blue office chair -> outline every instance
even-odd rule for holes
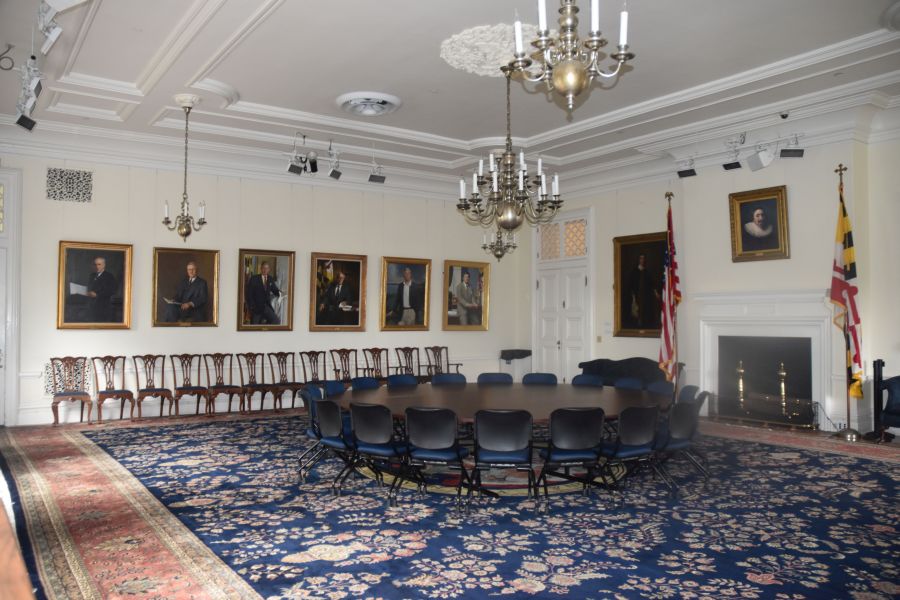
[[[680,402],[691,401],[695,399],[697,394],[699,390],[699,387],[695,385],[686,385],[681,388],[678,394],[676,402]]]
[[[632,406],[624,409],[619,415],[616,440],[609,442],[605,442],[601,448],[601,455],[606,458],[603,468],[611,484],[610,492],[620,487],[612,469],[613,465],[621,465],[625,467],[627,477],[642,466],[648,466],[665,480],[654,457],[654,448],[656,439],[659,408],[655,406],[645,407]]]
[[[579,374],[572,378],[571,384],[574,386],[585,387],[592,387],[603,388],[603,380],[601,376],[592,374]]]
[[[710,479],[708,469],[692,451],[692,443],[697,430],[698,422],[698,412],[693,403],[688,402],[676,403],[669,412],[668,417],[660,426],[657,432],[655,447],[657,453],[663,454],[670,458],[683,454],[703,476],[706,480]],[[659,461],[659,472],[663,475],[663,479],[673,493],[677,493],[678,486],[664,465],[662,461]]]
[[[529,373],[523,376],[522,383],[525,385],[557,385],[558,381],[556,375],[552,373]]]
[[[469,491],[469,499],[474,489],[482,490],[481,471],[485,469],[500,468],[514,468],[527,473],[528,497],[532,496],[532,490],[537,495],[534,473],[532,465],[532,441],[533,419],[529,412],[522,410],[479,410],[475,416],[474,424],[475,430],[475,450],[473,474],[473,487]]]
[[[344,482],[355,469],[355,455],[354,450],[344,432],[344,424],[340,408],[333,400],[322,399],[315,401],[316,406],[315,410],[319,427],[320,441],[323,447],[329,452],[343,461],[344,466],[333,480],[331,485],[332,495],[339,496]]]
[[[353,390],[367,390],[376,389],[379,387],[379,383],[377,379],[373,377],[363,376],[365,377],[356,377],[351,380],[351,386]]]
[[[486,372],[478,375],[477,384],[482,386],[487,385],[510,385],[514,382],[511,374],[500,372]]]
[[[566,478],[582,482],[584,495],[593,484],[599,468],[599,461],[604,432],[604,412],[602,408],[584,407],[581,408],[562,408],[554,410],[550,417],[550,442],[549,447],[540,451],[540,455],[544,460],[544,464],[536,480],[536,492],[543,480],[545,511],[549,511],[549,493],[547,479],[549,473],[564,467]],[[569,475],[569,469],[573,467],[580,467],[586,472],[582,478]]]
[[[878,391],[877,401],[881,401],[881,394],[882,390],[886,390],[888,394],[887,402],[882,411],[881,416],[881,434],[880,439],[884,440],[884,433],[887,428],[900,427],[900,376],[896,376],[882,381],[881,390]]]
[[[456,373],[439,373],[432,377],[431,382],[433,386],[460,386],[465,385],[467,381],[464,375]]]
[[[343,381],[331,380],[327,380],[322,383],[326,398],[328,398],[342,395],[346,390],[346,388]]]
[[[356,403],[351,403],[350,408],[352,423],[353,438],[352,443],[354,451],[353,468],[364,464],[375,474],[376,480],[380,486],[384,485],[384,473],[388,472],[394,476],[388,492],[388,506],[396,506],[396,497],[403,479],[402,474],[402,463],[407,451],[406,443],[394,439],[393,417],[389,408],[383,405]]]
[[[391,375],[387,377],[387,386],[389,389],[398,388],[415,388],[418,384],[418,379],[415,375],[407,374],[397,374],[395,375]]]
[[[661,380],[663,381],[656,381],[652,382],[646,386],[646,390],[650,393],[658,396],[665,397],[671,400],[674,394],[674,384],[669,381]]]
[[[618,389],[643,390],[644,384],[640,379],[627,377],[616,379],[614,386]]]
[[[443,408],[411,407],[406,409],[406,427],[408,439],[407,464],[413,477],[416,481],[421,494],[427,493],[427,484],[423,472],[427,465],[440,465],[460,472],[456,490],[456,506],[459,511],[462,507],[461,492],[464,483],[471,489],[471,480],[462,460],[469,455],[469,449],[460,446],[458,439],[458,421],[455,413],[451,410]]]

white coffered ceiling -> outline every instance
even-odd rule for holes
[[[324,2],[297,0],[92,0],[57,17],[64,34],[39,65],[47,77],[35,114],[40,129],[99,134],[105,131],[149,141],[156,135],[179,140],[184,118],[171,97],[185,91],[200,94],[202,101],[192,114],[192,138],[256,154],[288,151],[295,131],[307,134],[311,146],[321,151],[331,138],[346,161],[369,161],[373,146],[380,161],[389,166],[446,174],[457,173],[499,143],[504,133],[504,79],[481,77],[450,68],[439,56],[441,40],[475,25],[512,22],[515,10],[527,20],[535,20],[534,0],[457,0],[450,2],[400,0],[348,0]],[[630,43],[638,58],[611,90],[594,89],[572,115],[540,93],[531,93],[514,83],[512,105],[514,138],[531,151],[541,153],[548,162],[581,169],[640,161],[711,129],[718,135],[773,123],[783,109],[811,116],[853,98],[877,96],[889,105],[900,95],[900,36],[879,23],[892,0],[628,0],[631,17]],[[21,65],[28,56],[38,0],[1,0],[0,5],[0,49],[14,43],[11,55]],[[334,104],[337,95],[356,90],[387,92],[401,97],[404,105],[395,113],[375,119],[347,115]],[[0,112],[11,116],[15,108],[19,74],[0,70]],[[606,35],[616,39],[618,2],[601,0]]]

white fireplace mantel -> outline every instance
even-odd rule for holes
[[[833,373],[833,335],[840,336],[840,331],[832,324],[832,311],[827,289],[809,290],[707,293],[692,295],[699,314],[700,338],[700,370],[699,377],[701,389],[718,391],[719,336],[778,337],[792,337],[809,338],[811,343],[811,386],[812,400],[820,404],[829,418],[836,423],[846,421],[845,394],[835,394],[835,380],[840,380],[840,373]],[[824,428],[830,428],[830,423],[819,423]]]

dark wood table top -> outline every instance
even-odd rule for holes
[[[667,405],[670,399],[642,391],[618,389],[611,387],[600,388],[565,384],[549,386],[515,384],[496,386],[480,386],[475,383],[469,383],[464,386],[435,386],[428,384],[420,385],[413,388],[389,388],[384,386],[371,390],[350,390],[335,399],[343,408],[348,409],[351,402],[370,403],[388,406],[395,416],[403,416],[407,407],[432,407],[449,408],[455,411],[460,421],[471,421],[479,409],[523,409],[529,411],[535,421],[549,420],[551,412],[557,408],[570,407],[602,407],[608,418],[616,417],[623,409],[630,406]]]

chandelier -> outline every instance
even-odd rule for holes
[[[205,218],[205,202],[201,200],[199,204],[199,219],[195,222],[194,218],[190,213],[187,189],[188,163],[188,133],[189,115],[194,104],[199,101],[199,97],[192,94],[179,94],[175,96],[175,101],[182,106],[185,116],[184,159],[184,183],[180,213],[176,215],[174,223],[170,218],[168,200],[165,205],[165,215],[162,223],[168,230],[177,232],[185,241],[192,231],[199,231],[207,222]]]
[[[524,150],[520,152],[517,159],[512,147],[510,101],[510,68],[501,67],[506,79],[506,139],[505,150],[496,163],[493,153],[489,154],[488,176],[484,175],[484,160],[480,158],[477,171],[472,173],[472,192],[467,198],[465,177],[460,179],[460,194],[457,209],[469,224],[496,230],[490,235],[483,238],[482,249],[499,260],[505,255],[514,251],[517,246],[515,233],[525,221],[532,225],[548,223],[554,218],[563,202],[560,198],[558,173],[552,177],[551,194],[547,194],[547,178],[542,169],[542,159],[538,158],[535,177],[529,178]]]
[[[588,37],[581,43],[577,33],[579,9],[573,0],[560,0],[559,32],[556,38],[551,38],[547,23],[546,0],[538,0],[538,37],[530,43],[537,49],[531,57],[526,55],[522,37],[522,23],[517,20],[514,25],[515,47],[515,57],[508,65],[514,72],[521,74],[525,80],[534,83],[545,83],[548,91],[554,90],[566,98],[568,110],[573,110],[576,97],[596,80],[616,78],[625,63],[636,56],[628,51],[627,36],[628,13],[624,6],[620,14],[620,37],[617,52],[608,56],[616,62],[614,71],[602,71],[598,63],[606,56],[599,50],[609,43],[601,35],[599,24],[599,0],[591,0],[591,19]]]

